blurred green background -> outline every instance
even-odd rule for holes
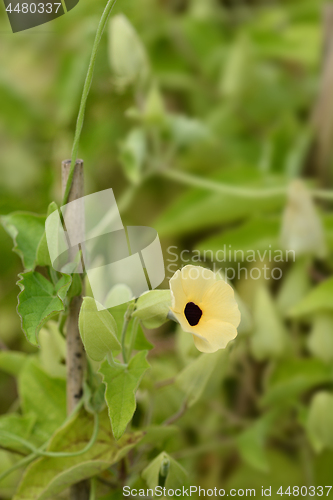
[[[220,250],[225,244],[244,251],[282,248],[280,234],[287,198],[285,193],[293,179],[303,177],[310,188],[332,188],[332,155],[327,148],[322,159],[319,138],[331,133],[332,97],[322,93],[325,63],[323,18],[324,2],[313,0],[260,1],[250,0],[119,0],[112,15],[123,13],[133,25],[147,58],[147,73],[142,82],[119,82],[113,57],[115,46],[124,60],[136,56],[125,51],[121,37],[115,43],[110,33],[102,39],[88,103],[79,155],[84,159],[86,194],[112,186],[121,208],[124,224],[154,226],[159,232],[167,265],[170,245],[178,255],[183,250]],[[318,217],[312,220],[301,199],[288,231],[304,221],[306,238],[301,238],[296,263],[273,263],[283,271],[282,280],[233,280],[244,315],[238,338],[212,371],[202,368],[207,375],[198,381],[198,400],[179,420],[180,436],[173,436],[163,445],[189,472],[191,483],[207,488],[217,486],[242,488],[297,485],[329,485],[332,480],[333,440],[333,216],[330,202],[316,201]],[[61,202],[61,161],[69,157],[80,98],[96,28],[105,2],[81,0],[71,12],[49,24],[13,35],[3,7],[0,12],[0,215],[19,210],[44,213],[52,200]],[[189,336],[169,326],[147,333],[154,347],[150,355],[152,370],[141,391],[134,425],[141,425],[145,417],[158,424],[179,408],[182,398],[172,385],[158,389],[153,397],[149,391],[154,381],[173,377],[196,356]],[[16,311],[18,288],[15,283],[22,264],[12,250],[12,239],[0,229],[0,337],[3,348],[33,352],[23,335]],[[281,188],[281,195],[257,197],[188,186],[193,176],[251,190]],[[14,378],[0,371],[0,413],[15,410],[17,395]],[[308,243],[316,234],[323,234],[325,252]],[[170,178],[169,171],[186,172],[190,177],[182,181]],[[179,257],[173,272],[183,264]],[[247,265],[271,265],[267,261]],[[217,267],[236,266],[230,262]]]

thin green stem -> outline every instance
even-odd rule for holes
[[[287,187],[271,188],[247,188],[223,184],[224,183],[203,178],[177,170],[168,169],[160,171],[160,174],[169,179],[186,185],[195,187],[222,194],[230,194],[241,198],[252,199],[264,199],[274,197],[287,197]],[[315,198],[325,200],[333,200],[333,190],[322,190],[316,189],[314,190],[310,190],[311,195]]]
[[[287,196],[287,191],[286,187],[274,188],[265,188],[261,189],[251,188],[246,188],[228,185],[215,181],[199,177],[177,170],[164,170],[159,173],[165,177],[180,183],[222,194],[232,194],[241,198],[256,199],[260,198],[283,197]]]
[[[0,482],[6,477],[16,470],[26,466],[31,463],[31,462],[37,458],[37,454],[30,454],[30,455],[24,458],[5,471],[0,475]]]
[[[97,478],[93,477],[90,482],[90,493],[89,500],[96,500],[96,479]]]
[[[96,441],[98,433],[99,425],[99,418],[97,412],[94,415],[94,428],[92,436],[89,442],[83,449],[76,452],[56,452],[44,451],[45,446],[44,444],[41,448],[37,448],[26,440],[7,431],[0,430],[0,434],[14,441],[18,442],[24,446],[37,456],[56,457],[72,457],[81,455],[89,451]]]
[[[127,329],[130,321],[130,318],[127,317],[127,314],[125,314],[125,316],[123,326],[122,328],[121,339],[122,355],[124,363],[127,364],[127,355],[125,343]]]
[[[71,164],[68,178],[62,204],[66,204],[68,199],[69,193],[71,188],[78,151],[80,138],[83,126],[86,105],[93,77],[96,58],[99,45],[106,25],[116,0],[108,0],[107,4],[100,20],[97,30],[93,46],[90,60],[86,78],[83,89],[79,111],[76,126],[71,158]]]
[[[125,342],[126,338],[126,334],[128,327],[129,324],[132,317],[132,314],[135,309],[135,302],[131,302],[128,306],[128,307],[124,316],[124,320],[122,330],[121,337],[122,355],[124,363],[127,364],[128,357],[127,355]]]
[[[139,320],[138,318],[134,318],[132,327],[130,337],[128,352],[129,358],[131,355],[132,351],[134,348],[135,341],[136,339],[139,326]]]
[[[0,476],[0,481],[9,475],[16,470],[23,467],[27,465],[40,456],[40,453],[36,454],[37,453],[32,453],[15,464],[10,468],[3,472]],[[67,417],[62,425],[62,427],[72,418],[76,415],[83,405],[83,399],[81,399],[81,400],[75,408],[73,412]],[[50,440],[49,440],[39,448],[39,452],[43,450],[47,447]]]

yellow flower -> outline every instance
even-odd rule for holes
[[[200,352],[211,353],[226,347],[229,341],[235,338],[237,334],[237,328],[240,322],[240,313],[234,295],[233,288],[212,271],[199,266],[188,265],[176,272],[170,280],[170,285],[172,301],[171,312],[179,323],[184,331],[192,333],[195,345]]]

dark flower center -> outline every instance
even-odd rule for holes
[[[186,304],[184,311],[185,316],[190,326],[196,326],[199,322],[201,318],[202,314],[202,310],[194,303],[190,302]]]

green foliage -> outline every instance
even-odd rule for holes
[[[191,189],[174,202],[161,216],[156,223],[156,227],[159,233],[164,236],[192,233],[201,230],[205,228],[238,221],[245,217],[253,216],[259,211],[267,213],[272,212],[283,206],[284,197],[260,199],[260,198],[249,201],[241,196],[227,193],[223,197],[219,194],[213,194],[201,189]],[[245,184],[250,187],[256,188],[263,185],[263,176],[249,169],[233,169],[233,171],[224,170],[212,179],[217,182],[226,182],[231,185]]]
[[[142,169],[145,160],[146,154],[146,137],[143,130],[138,128],[131,131],[124,141],[121,146],[120,155],[120,159],[123,165],[125,173],[129,181],[135,184],[139,183],[141,177]]]
[[[333,307],[332,301],[333,287],[333,278],[329,278],[321,283],[310,291],[301,301],[294,306],[290,312],[290,316],[295,317],[305,317],[311,315],[315,313],[327,311],[331,311]]]
[[[140,39],[132,25],[124,15],[118,15],[111,18],[109,25],[109,58],[112,69],[118,85],[122,87],[135,83],[146,78],[149,67],[145,49]]]
[[[135,394],[141,379],[150,366],[146,360],[146,351],[141,351],[134,356],[130,361],[128,365],[122,365],[118,363],[109,364],[108,361],[104,361],[101,366],[99,371],[103,377],[103,381],[106,386],[105,397],[109,412],[113,434],[118,441],[125,431],[127,426],[133,415],[136,407],[136,403]]]
[[[47,242],[46,233],[44,229],[44,232],[39,242],[36,253],[36,261],[37,265],[42,266],[50,266],[51,264]],[[49,205],[47,213],[47,217],[53,213],[54,211],[58,210],[58,208],[55,202],[51,202]]]
[[[182,390],[185,393],[187,405],[190,407],[198,401],[202,395],[209,380],[217,366],[221,367],[226,362],[228,350],[218,351],[212,354],[202,354],[196,359],[186,366],[176,377],[176,383]],[[221,373],[219,369],[219,376]]]
[[[93,476],[103,471],[122,458],[143,436],[140,432],[125,435],[120,441],[116,442],[111,433],[107,416],[105,412],[100,418],[100,429],[94,446],[84,454],[74,457],[43,457],[31,465],[27,470],[16,494],[13,500],[45,500],[53,497],[61,492],[71,485],[82,480]],[[90,439],[92,431],[93,423],[90,415],[82,411],[73,418],[54,435],[47,450],[55,452],[73,452],[81,450]]]
[[[287,345],[287,333],[270,294],[266,287],[260,286],[257,291],[254,300],[253,312],[254,316],[254,322],[255,326],[253,335],[251,339],[251,350],[255,358],[259,360],[281,357]]]
[[[63,275],[55,285],[54,285],[38,272],[31,271],[21,275],[18,284],[21,290],[18,299],[18,312],[21,318],[23,331],[26,335],[28,341],[34,345],[38,345],[38,334],[43,325],[54,316],[65,310],[64,301],[72,280],[70,275]]]
[[[24,414],[33,414],[36,418],[36,427],[34,431],[35,437],[40,443],[44,443],[64,421],[66,416],[66,399],[65,390],[66,384],[64,380],[52,377],[44,372],[39,362],[32,356],[24,365],[18,377],[18,389],[20,397],[21,406]]]
[[[259,471],[268,472],[268,462],[264,447],[265,445],[265,440],[267,432],[267,422],[263,419],[257,421],[253,426],[248,428],[237,437],[237,443],[241,457],[248,464]]]
[[[80,311],[79,322],[79,327],[82,340],[86,351],[90,358],[96,361],[101,361],[109,354],[116,350],[119,350],[121,346],[117,338],[117,326],[115,320],[108,310],[102,310],[98,311],[96,301],[89,297],[85,297]]]
[[[174,489],[181,488],[186,485],[188,481],[187,474],[183,467],[175,460],[166,453],[162,452],[143,470],[142,475],[143,478],[146,482],[148,487],[153,489],[160,484],[160,475],[164,476],[165,480],[165,484],[164,485],[166,489]],[[163,469],[167,463],[168,466],[165,474],[163,474]]]
[[[171,299],[170,290],[153,290],[141,295],[136,304],[136,308],[132,316],[140,319],[145,327],[149,329],[157,328],[167,321],[167,317],[171,303]]]
[[[59,331],[56,323],[49,321],[46,328],[42,328],[39,333],[40,355],[40,362],[45,372],[52,377],[66,379],[66,367],[64,363],[66,358],[66,341]]]
[[[28,358],[26,354],[22,352],[10,351],[0,351],[0,369],[5,372],[11,375],[16,376],[19,374],[25,363]]]
[[[310,441],[311,441],[315,450],[319,452],[326,448],[333,449],[333,395],[330,393],[322,391],[317,393],[313,398],[310,406],[307,424],[307,429]]]
[[[308,347],[311,352],[317,357],[328,363],[333,360],[333,313],[323,313],[321,314],[315,315],[313,322],[312,329],[310,334],[308,338]]]
[[[275,369],[271,375],[266,393],[262,399],[262,403],[266,405],[294,404],[297,397],[301,394],[310,389],[332,381],[333,373],[331,368],[319,360],[310,358],[300,359],[284,359]]]
[[[31,436],[32,430],[36,422],[36,416],[33,414],[27,414],[23,416],[18,414],[8,414],[0,417],[0,444],[1,448],[6,449],[17,451],[19,453],[25,454],[27,451],[26,447],[21,443],[15,440],[11,439],[10,435],[12,434],[20,437],[24,439],[28,439]]]
[[[200,243],[199,250],[202,252],[207,249],[212,252],[215,253],[224,248],[225,242],[227,241],[229,245],[238,250],[243,252],[252,251],[260,251],[264,256],[266,250],[266,256],[269,249],[279,248],[278,240],[280,224],[280,220],[278,218],[256,217],[257,218],[250,219],[245,223],[233,229],[225,231],[220,235],[212,237]],[[241,253],[240,251],[237,255],[241,258]]]
[[[0,238],[0,474],[11,472],[0,481],[0,498],[20,500],[68,497],[67,486],[84,478],[94,478],[96,499],[122,499],[122,485],[182,487],[187,481],[184,469],[198,486],[243,489],[272,487],[272,499],[281,485],[330,484],[332,473],[332,316],[333,222],[331,200],[321,201],[323,185],[328,196],[332,187],[319,166],[317,128],[308,123],[314,109],[320,110],[319,123],[324,124],[329,102],[317,106],[322,84],[322,1],[257,2],[226,2],[213,0],[117,2],[98,52],[79,152],[85,163],[86,193],[112,187],[125,225],[151,226],[158,230],[166,264],[166,279],[159,290],[142,295],[136,302],[126,284],[115,285],[108,295],[125,303],[99,312],[92,298],[85,298],[80,317],[81,333],[88,356],[81,410],[66,420],[66,324],[71,298],[91,289],[86,277],[61,275],[52,269],[44,229],[45,216],[32,215],[58,209],[52,198],[60,201],[60,162],[70,154],[78,104],[99,16],[105,6],[105,0],[77,6],[75,15],[58,18],[54,31],[32,39],[28,32],[11,38],[1,55],[0,93],[1,169],[0,208],[3,226],[12,238],[26,272],[20,275],[19,313],[25,333],[32,346],[25,342],[16,313],[15,277],[22,269],[7,237]],[[198,354],[191,335],[166,320],[171,299],[167,280],[187,259],[225,274],[229,266],[237,273],[231,282],[242,317],[237,337],[227,350],[208,355]],[[318,227],[322,227],[328,252],[319,259],[308,256],[285,262],[271,260],[268,251],[280,250],[283,215],[290,204],[289,184],[295,178],[303,179],[318,209]],[[238,265],[249,273],[252,268],[276,267],[283,273],[280,280],[237,276]],[[308,218],[300,212],[306,241],[312,244]],[[240,252],[258,252],[254,262],[247,262]],[[221,262],[223,248],[239,252]],[[74,456],[44,456],[40,454],[80,452]],[[100,425],[96,442],[94,436],[97,413]],[[6,31],[8,20],[0,15],[0,25]],[[126,427],[146,432],[123,434]]]
[[[15,212],[9,215],[0,217],[3,226],[9,235],[12,237],[14,244],[13,250],[21,257],[23,265],[26,270],[34,269],[36,262],[36,257],[38,246],[44,231],[45,217],[33,214],[22,212]]]
[[[308,272],[309,264],[308,259],[297,259],[295,263],[293,263],[290,269],[286,272],[277,297],[277,305],[280,312],[283,317],[289,316],[290,310],[304,298],[310,290],[311,286],[311,281]]]

